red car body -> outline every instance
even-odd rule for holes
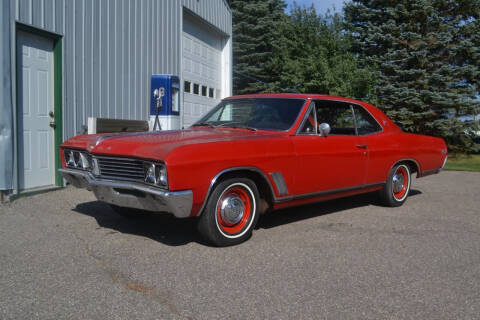
[[[259,190],[267,206],[275,209],[379,190],[383,188],[391,170],[397,163],[408,163],[412,171],[420,177],[439,172],[446,161],[447,151],[445,142],[439,138],[415,134],[405,133],[382,112],[370,104],[346,98],[306,94],[259,94],[226,98],[231,99],[268,98],[305,99],[305,103],[291,128],[284,131],[260,130],[253,131],[243,128],[228,128],[192,127],[185,130],[127,134],[80,135],[65,141],[60,148],[84,150],[93,155],[135,158],[163,162],[167,171],[169,192],[192,190],[192,202],[189,216],[197,216],[201,214],[216,182],[222,175],[236,172],[261,180]],[[370,113],[382,127],[380,132],[362,136],[331,135],[324,137],[317,135],[298,135],[297,130],[305,117],[312,100],[330,100],[354,104],[362,107]],[[275,173],[281,173],[282,179],[275,179]],[[64,166],[66,166],[63,152],[61,152]]]

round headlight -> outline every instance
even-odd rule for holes
[[[149,183],[154,184],[156,183],[155,166],[155,164],[149,163],[150,164],[146,164],[145,177],[145,182]]]
[[[165,186],[167,185],[167,174],[165,166],[161,165],[158,165],[159,169],[157,175],[157,184]]]
[[[79,167],[85,170],[91,169],[91,165],[87,155],[86,153],[80,153],[80,158]]]
[[[75,161],[74,158],[74,152],[71,150],[66,150],[64,154],[65,156],[66,165],[72,167],[76,167]]]
[[[80,154],[81,153],[77,151],[73,151],[73,156],[74,166],[77,168],[81,167],[80,160],[81,162]]]
[[[100,169],[98,163],[98,159],[94,158],[93,157],[91,162],[92,170],[93,175],[98,176],[100,176]]]

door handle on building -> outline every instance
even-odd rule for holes
[[[50,121],[49,126],[53,128],[54,130],[56,128],[56,124],[55,121]]]

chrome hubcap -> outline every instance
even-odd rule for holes
[[[395,174],[393,177],[393,191],[396,193],[400,192],[403,189],[404,185],[404,176],[401,174]]]
[[[223,200],[221,204],[221,208],[220,213],[223,220],[229,224],[233,225],[241,221],[244,213],[244,206],[243,202],[240,197],[234,196],[229,196]]]

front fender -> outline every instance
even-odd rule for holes
[[[270,172],[281,172],[287,183],[293,183],[295,163],[293,145],[288,137],[279,137],[261,141],[239,141],[234,143],[224,142],[186,145],[173,150],[166,160],[170,190],[193,190],[193,198],[192,216],[198,215],[203,208],[207,198],[217,178],[223,173],[235,170],[244,169],[259,173],[267,180],[275,197],[279,195],[272,182]]]

